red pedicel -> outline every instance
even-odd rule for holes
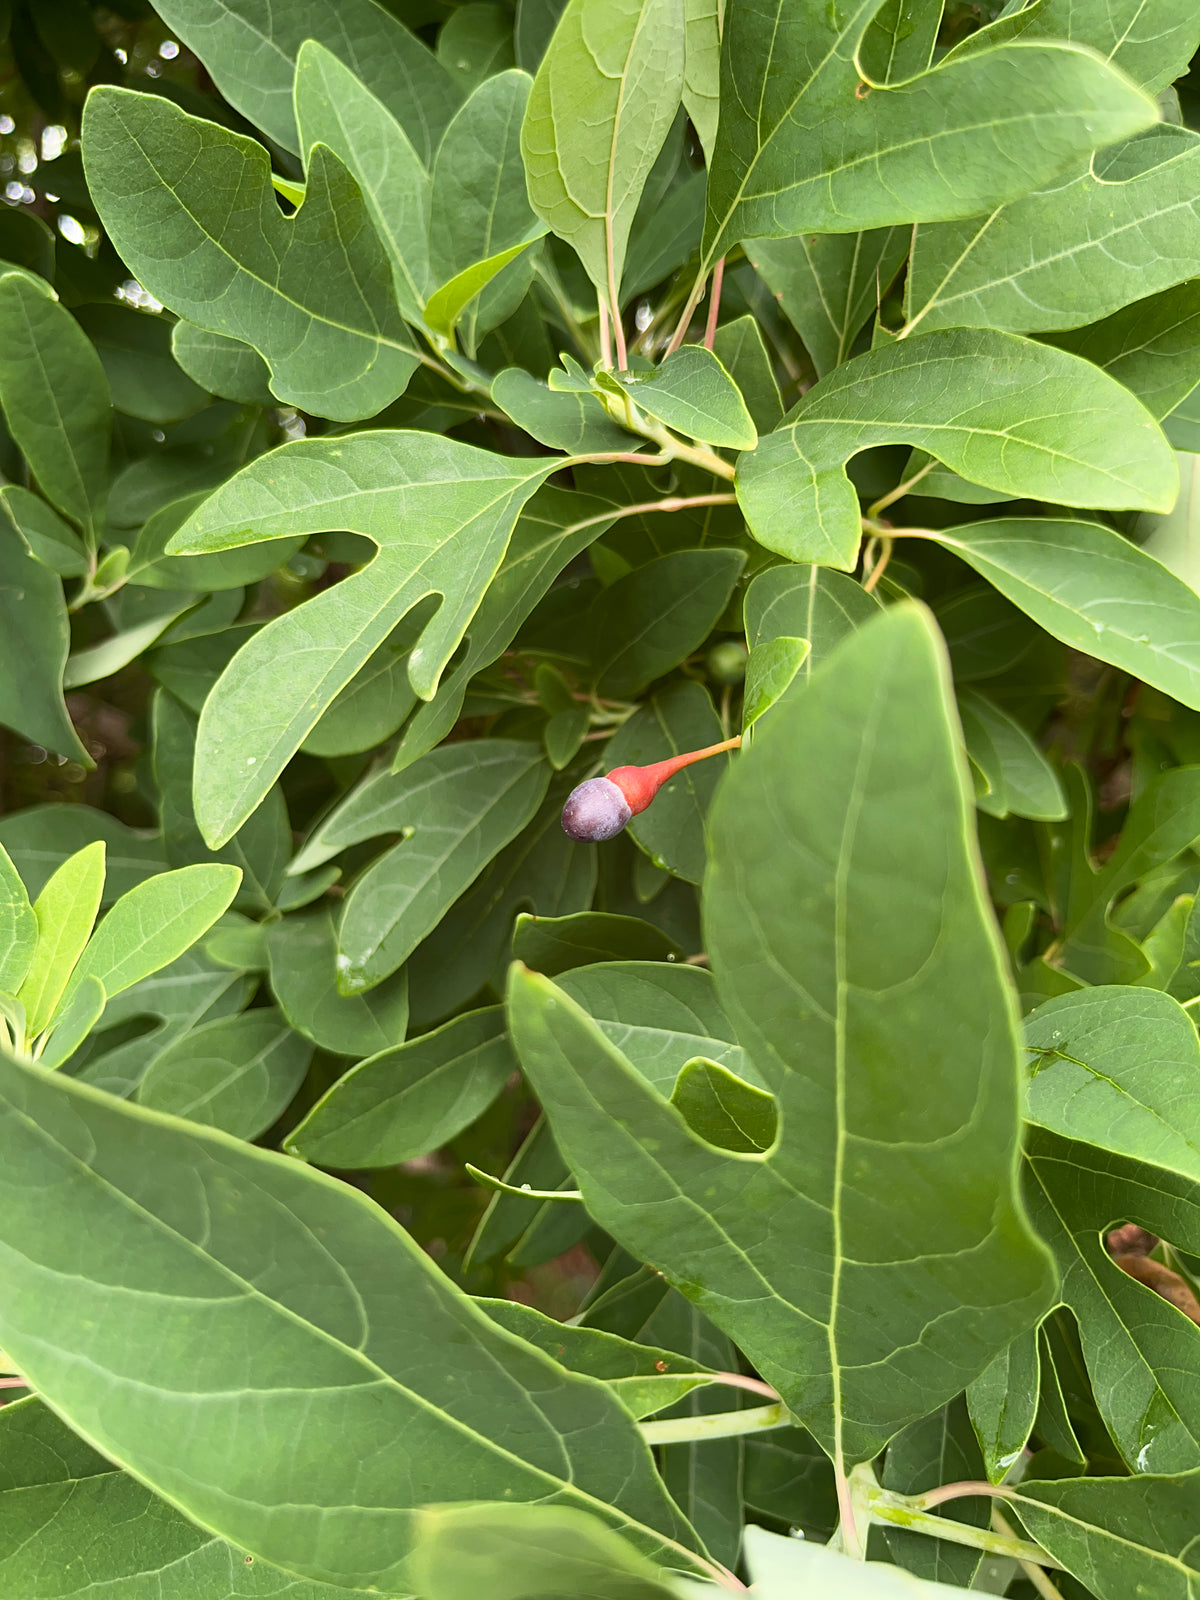
[[[581,842],[602,842],[618,834],[633,816],[645,810],[651,803],[662,786],[681,769],[693,763],[740,746],[740,735],[720,743],[643,767],[627,766],[614,769],[602,778],[586,780],[572,791],[563,809],[562,826],[569,836]]]

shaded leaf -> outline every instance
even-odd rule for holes
[[[728,549],[681,550],[648,562],[619,579],[598,595],[588,622],[595,643],[591,662],[599,694],[629,698],[675,666],[703,643],[722,615],[747,559],[743,551]]]
[[[1124,1273],[1104,1248],[1102,1231],[1122,1220],[1133,1221],[1186,1250],[1200,1250],[1200,1208],[1194,1183],[1162,1168],[1130,1161],[1041,1130],[1031,1130],[1028,1141],[1029,1205],[1036,1227],[1052,1250],[1061,1274],[1061,1296],[1076,1318],[1096,1404],[1127,1468],[1137,1472],[1183,1472],[1200,1466],[1200,1406],[1192,1376],[1200,1348],[1200,1328],[1155,1291]]]
[[[1195,1091],[1200,1074],[1200,1047],[1193,1022],[1177,1001],[1155,990],[1103,986],[1051,999],[1026,1018],[1025,1039],[1031,1053],[1025,1112],[1029,1119],[1062,1136],[1166,1169],[1200,1183],[1200,1108]]]
[[[107,477],[111,401],[108,383],[94,347],[73,317],[57,301],[48,285],[41,278],[11,269],[0,273],[0,317],[6,332],[0,352],[0,400],[10,434],[20,448],[46,497],[65,515],[81,526],[92,543],[102,509]]]
[[[0,485],[0,522],[7,523],[12,532],[4,534],[6,541],[13,535],[26,545],[39,562],[61,577],[81,577],[88,569],[88,556],[76,532],[37,495],[17,484]]]
[[[824,376],[849,357],[854,342],[887,293],[907,255],[912,235],[911,228],[899,226],[849,234],[801,234],[795,238],[749,240],[746,244],[748,256],[804,342],[819,376]]]
[[[1047,340],[1100,366],[1140,399],[1157,420],[1166,417],[1200,382],[1200,281],[1192,280],[1128,305],[1103,319],[1080,328],[1049,334]]]
[[[175,361],[172,351],[173,328],[170,319],[115,305],[81,306],[75,316],[98,353],[111,392],[111,404],[127,415],[155,423],[173,423],[192,415],[210,403],[211,395],[193,381]],[[107,403],[97,408],[98,423],[107,431]]]
[[[472,1123],[494,1100],[517,1067],[505,1033],[502,1007],[493,1007],[461,1015],[442,1027],[363,1061],[337,1081],[287,1138],[287,1150],[305,1160],[329,1167],[352,1169],[391,1166],[438,1149]]]
[[[714,352],[739,389],[758,433],[770,432],[779,425],[783,415],[783,406],[774,372],[762,334],[753,317],[745,316],[723,324],[716,331],[713,343]]]
[[[755,577],[747,587],[743,606],[747,640],[751,650],[779,637],[796,637],[808,640],[811,649],[798,670],[805,680],[843,638],[881,611],[880,600],[855,581],[835,571],[819,566],[787,563],[773,567]]]
[[[245,1013],[203,1024],[157,1054],[137,1089],[137,1102],[208,1127],[219,1128],[241,1139],[253,1140],[270,1128],[291,1101],[304,1078],[312,1053],[312,1045],[291,1029],[281,1014],[273,1009],[258,1008]]]
[[[213,393],[243,403],[271,406],[276,400],[269,388],[270,370],[258,351],[247,344],[219,333],[211,332],[181,318],[172,331],[172,349],[177,363],[194,381]]]
[[[372,0],[164,0],[158,15],[202,60],[224,97],[285,148],[299,152],[300,146],[293,111],[293,86],[297,59],[303,42],[312,39],[329,48],[400,121],[424,163],[429,166],[443,131],[460,99],[450,76],[423,43]]]
[[[699,1057],[683,1066],[670,1099],[693,1130],[709,1143],[726,1150],[761,1152],[774,1142],[777,1131],[777,1119],[773,1097],[715,1062]]]
[[[673,961],[683,952],[662,930],[635,917],[592,911],[555,918],[519,914],[513,934],[513,957],[532,969],[551,977],[568,970],[606,960]]]
[[[38,921],[30,902],[25,886],[8,854],[0,844],[0,991],[16,995],[29,969],[38,939]]]
[[[4,530],[0,543],[0,721],[34,743],[91,767],[92,759],[75,730],[65,706],[63,676],[68,657],[70,626],[60,578],[33,555],[21,539]]]
[[[110,904],[132,887],[166,868],[161,836],[149,830],[134,829],[106,813],[81,804],[46,803],[0,818],[0,842],[12,858],[32,898],[39,894],[58,867],[84,846],[102,840],[106,845],[106,867],[102,904]]]
[[[805,639],[781,635],[753,646],[746,667],[742,722],[743,733],[785,695],[801,671],[810,652],[809,641]]]
[[[1016,1338],[996,1356],[966,1390],[966,1403],[982,1455],[988,1480],[993,1483],[1001,1482],[1019,1459],[1034,1425],[1040,1389],[1040,1359],[1038,1334],[1031,1328]]]
[[[1024,728],[998,705],[976,690],[966,690],[957,697],[968,757],[984,776],[988,788],[976,797],[976,804],[991,815],[1002,817],[1011,814],[1045,820],[1061,819],[1067,815],[1067,802],[1055,770]]]

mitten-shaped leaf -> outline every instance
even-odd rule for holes
[[[705,905],[706,941],[727,1010],[776,1098],[781,1128],[765,1154],[722,1151],[702,1140],[561,989],[517,970],[510,1000],[515,1045],[593,1215],[629,1249],[656,1267],[737,1341],[831,1454],[846,1461],[870,1458],[895,1431],[952,1397],[1048,1304],[1050,1265],[1025,1220],[1014,1186],[1019,1117],[1015,1008],[970,836],[971,802],[941,648],[925,612],[904,607],[870,623],[843,644],[803,690],[775,711],[751,751],[739,758],[715,803]]]

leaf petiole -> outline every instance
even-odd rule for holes
[[[731,1437],[793,1425],[793,1419],[783,1402],[760,1407],[743,1410],[639,1423],[639,1430],[648,1444],[657,1445]]]

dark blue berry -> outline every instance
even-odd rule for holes
[[[562,812],[562,828],[572,839],[582,842],[602,842],[612,838],[622,831],[631,818],[631,808],[620,788],[606,777],[596,777],[583,782],[570,793]]]

